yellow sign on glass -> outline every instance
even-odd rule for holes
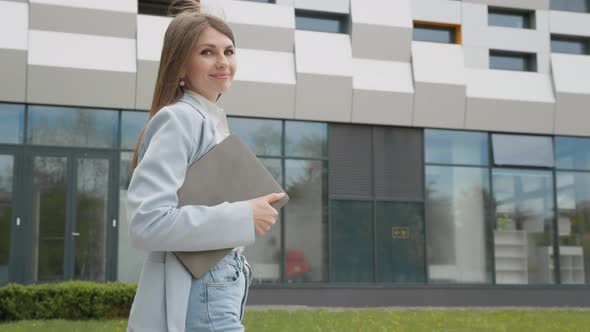
[[[408,239],[410,235],[410,231],[408,227],[392,227],[392,238],[395,239]]]

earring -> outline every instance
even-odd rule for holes
[[[184,87],[185,83],[184,80],[181,80],[179,84],[181,87]]]

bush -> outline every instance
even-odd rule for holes
[[[91,319],[103,319],[124,318],[128,317],[137,286],[132,284],[116,283],[98,283],[73,281],[64,283],[52,284],[26,285],[10,284],[0,288],[0,321],[15,320],[56,319],[78,320]]]

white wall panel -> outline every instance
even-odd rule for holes
[[[306,31],[295,31],[295,56],[297,77],[296,96],[296,108],[295,117],[299,119],[329,121],[350,122],[351,118],[352,86],[352,58],[350,40],[349,35]]]
[[[0,1],[0,31],[3,31],[0,35],[0,49],[27,50],[28,46],[28,5],[24,3],[20,3],[9,1]]]
[[[550,16],[550,32],[553,34],[560,34],[582,36],[590,36],[590,16],[586,13],[582,13],[559,11],[550,11],[549,18]]]
[[[471,68],[479,68],[481,69],[489,67],[489,57],[481,52],[489,53],[490,49],[532,53],[537,54],[537,71],[541,73],[549,73],[550,69],[549,64],[550,43],[549,34],[549,16],[548,11],[540,10],[536,10],[537,29],[520,29],[492,26],[488,26],[487,20],[488,12],[487,6],[483,4],[463,3],[462,8],[463,12],[462,43],[466,49],[466,65]]]
[[[136,47],[134,39],[119,38],[99,36],[30,30],[29,37],[29,65],[34,65],[111,71],[136,72]]]
[[[237,70],[235,80],[272,83],[295,84],[295,59],[292,53],[257,50],[238,48],[236,51]]]
[[[535,9],[543,9],[548,10],[549,8],[550,0],[463,0],[463,2],[469,2],[474,3],[487,4],[495,6],[512,8]]]
[[[322,1],[314,0],[289,0],[282,3],[283,4],[292,4],[295,8],[299,9],[303,9],[315,11],[319,11],[341,13],[349,13],[350,9],[350,0],[320,0]]]
[[[489,70],[467,69],[467,102],[465,127],[469,129],[533,133],[544,133],[549,134],[553,132],[553,125],[555,101],[551,81],[548,75],[536,73],[495,70]]]
[[[353,93],[352,122],[359,123],[367,123],[395,125],[411,125],[414,92],[411,67],[410,63],[359,59],[353,59]]]
[[[205,12],[221,17],[231,26],[235,37],[237,46],[245,48],[289,52],[293,51],[295,22],[294,8],[291,6],[280,6],[273,4],[252,2],[248,1],[218,0],[203,0],[202,4]]]
[[[351,0],[352,44],[353,57],[358,58],[365,58],[381,60],[404,61],[409,62],[410,58],[410,45],[412,38],[412,21],[409,0],[401,0],[393,2],[388,0]]]
[[[137,13],[138,5],[137,0],[28,0],[32,4],[47,4],[54,5],[75,7],[93,9],[106,10],[126,12],[133,13]]]
[[[8,1],[0,1],[0,101],[17,102],[24,102],[26,94],[26,74],[28,41],[28,27],[29,13],[28,4]]]
[[[224,95],[220,103],[229,115],[249,116],[279,118],[295,118],[295,59],[292,53],[244,49],[239,48],[236,53],[237,69],[235,79],[229,92]]]
[[[465,70],[462,50],[460,45],[454,45],[424,42],[412,42],[412,62],[415,84],[415,93],[413,125],[418,126],[429,126],[449,128],[460,128],[464,126],[466,88],[465,83]]]
[[[270,27],[279,27],[293,29],[295,28],[295,23],[294,8],[287,6],[278,6],[274,4],[261,3],[239,0],[225,2],[226,6],[224,7],[226,15],[225,19],[229,22],[234,23],[249,24]],[[212,6],[214,2],[219,0],[203,0],[202,3]]]
[[[295,32],[295,55],[297,70],[298,73],[320,74],[327,75],[352,77],[352,56],[349,36],[344,34],[339,34],[308,31],[301,31],[299,30]]]
[[[589,135],[590,111],[590,85],[589,81],[590,73],[590,57],[580,55],[558,54],[552,54],[552,69],[557,101],[555,121],[555,133],[567,135]]]
[[[411,0],[412,10],[412,19],[415,20],[444,23],[455,24],[461,24],[461,2],[457,1],[441,0]]]
[[[160,61],[160,58],[164,40],[164,35],[167,28],[172,19],[168,17],[162,17],[147,15],[138,15],[137,20],[137,58],[143,60]]]

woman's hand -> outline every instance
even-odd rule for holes
[[[272,225],[275,224],[278,217],[278,212],[270,204],[283,198],[285,194],[283,193],[273,193],[268,195],[259,197],[248,201],[251,205],[253,209],[255,232],[256,235],[259,236],[263,235],[271,229]]]

